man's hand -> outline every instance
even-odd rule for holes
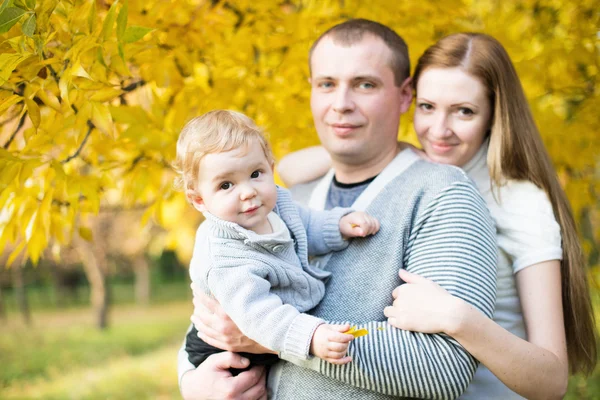
[[[342,333],[350,329],[350,325],[339,325],[321,324],[315,331],[311,343],[311,354],[331,363],[341,365],[351,362],[351,357],[346,355],[349,344],[354,338],[352,335]]]
[[[223,352],[209,356],[197,369],[186,372],[183,376],[181,382],[181,392],[184,400],[220,400],[224,399],[251,400],[266,399],[266,369],[261,366],[256,366],[233,377],[228,368],[244,369],[249,365],[249,360],[231,352]]]
[[[363,237],[374,234],[379,230],[380,226],[379,221],[374,217],[364,212],[353,212],[341,218],[339,223],[340,231],[344,239],[355,237]]]
[[[196,289],[194,284],[192,284],[193,295],[194,313],[190,319],[194,325],[198,332],[198,336],[204,341],[210,345],[227,351],[236,352],[244,352],[256,354],[273,353],[277,353],[262,346],[244,335],[224,311],[217,301],[207,296],[200,290]]]

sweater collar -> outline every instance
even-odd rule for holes
[[[269,243],[287,243],[290,239],[281,238],[265,237],[243,227],[236,223],[224,220],[207,211],[202,213],[207,221],[203,222],[208,224],[211,236],[217,237],[225,239],[242,240],[246,243],[251,242],[260,244]]]

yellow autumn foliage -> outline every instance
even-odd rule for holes
[[[0,165],[0,250],[10,243],[15,252],[25,251],[34,262],[51,240],[65,245],[76,232],[89,232],[77,222],[81,216],[97,212],[102,206],[147,207],[145,221],[152,217],[173,232],[161,244],[189,251],[195,222],[181,195],[173,192],[171,166],[178,132],[189,118],[217,107],[245,112],[268,130],[276,157],[318,142],[309,108],[307,53],[312,41],[327,28],[350,17],[370,18],[391,26],[409,42],[413,65],[424,49],[445,34],[461,31],[482,31],[499,38],[513,58],[543,136],[575,211],[590,264],[598,264],[600,227],[600,133],[598,73],[600,59],[598,0],[519,0],[375,1],[283,0],[279,2],[260,0],[132,0],[128,1],[58,0],[1,0],[0,5]],[[403,118],[399,137],[416,144],[409,116]]]

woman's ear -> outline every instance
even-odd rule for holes
[[[186,192],[186,196],[188,200],[198,211],[203,212],[207,211],[206,207],[201,196],[195,191],[191,189],[187,189]]]

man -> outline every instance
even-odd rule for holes
[[[332,274],[323,300],[312,313],[328,321],[354,323],[369,330],[369,334],[352,342],[348,352],[353,361],[343,367],[324,363],[315,358],[305,362],[282,354],[289,362],[279,362],[269,373],[269,386],[276,399],[313,399],[417,397],[422,398],[456,398],[465,390],[476,370],[476,361],[454,339],[442,334],[421,334],[391,328],[384,322],[383,308],[391,303],[391,292],[400,282],[396,274],[401,267],[432,279],[454,295],[463,299],[488,316],[492,315],[495,296],[495,274],[496,250],[494,229],[483,201],[464,173],[456,168],[423,162],[410,149],[398,149],[396,144],[400,115],[408,110],[412,99],[407,49],[402,39],[390,29],[373,21],[351,20],[330,29],[317,40],[311,50],[311,108],[321,143],[331,155],[333,170],[319,182],[294,188],[296,199],[304,199],[312,208],[327,208],[350,205],[357,210],[366,210],[381,221],[380,233],[366,240],[354,240],[347,249],[318,262]],[[180,362],[182,393],[193,399],[193,389],[201,386],[208,392],[224,386],[234,398],[252,398],[261,394],[260,372],[256,369],[234,378],[226,375],[218,360],[192,371]],[[209,340],[217,341],[220,333],[205,327],[197,329]],[[243,346],[229,346],[234,351],[244,350]],[[230,352],[228,358],[239,363]]]

